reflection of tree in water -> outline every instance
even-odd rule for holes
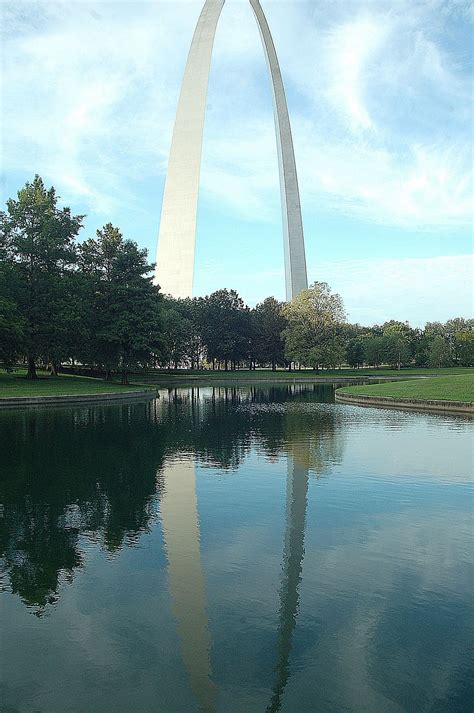
[[[152,437],[153,423],[146,415],[147,405],[136,404],[118,407],[45,410],[4,413],[0,422],[1,442],[9,444],[2,453],[1,501],[3,505],[3,516],[0,520],[0,548],[12,590],[20,596],[26,604],[39,607],[39,614],[46,604],[56,601],[60,578],[70,579],[82,560],[78,539],[81,533],[99,539],[106,550],[112,552],[120,548],[126,539],[130,544],[149,526],[157,486],[156,473],[162,462],[162,449],[159,442]]]
[[[41,613],[46,605],[56,601],[61,580],[70,580],[82,561],[79,538],[84,535],[99,542],[106,551],[113,553],[126,544],[133,545],[150,526],[156,500],[163,486],[159,475],[165,457],[192,455],[194,461],[222,468],[238,468],[254,443],[270,458],[288,454],[303,467],[321,474],[329,462],[338,460],[341,446],[336,436],[335,409],[310,402],[333,400],[332,388],[292,385],[275,387],[172,389],[159,400],[138,404],[15,411],[0,414],[0,443],[9,445],[2,448],[2,462],[0,474],[0,502],[4,508],[0,520],[0,552],[12,591]]]
[[[161,417],[167,421],[167,452],[192,453],[196,461],[221,468],[237,468],[247,455],[252,445],[261,446],[269,458],[276,458],[283,454],[294,454],[311,471],[321,475],[332,464],[340,461],[343,448],[337,410],[323,404],[334,403],[334,389],[327,385],[288,385],[271,387],[214,387],[170,390],[158,407]]]

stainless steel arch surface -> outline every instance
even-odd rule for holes
[[[209,72],[216,27],[225,0],[206,0],[195,30],[185,70],[174,128],[164,193],[157,252],[155,279],[165,293],[178,297],[192,296],[194,265],[196,224],[201,157]],[[280,180],[284,245],[286,299],[290,300],[307,286],[306,263],[300,201],[292,136],[284,88],[275,48],[265,16],[258,0],[250,0],[261,35],[272,85]]]
[[[206,0],[195,30],[185,69],[175,122],[164,192],[157,252],[155,281],[160,285],[163,292],[178,297],[190,297],[192,293],[194,266],[196,222],[203,133],[210,65],[216,27],[225,0]]]
[[[284,246],[286,298],[289,301],[307,287],[307,275],[304,240],[300,199],[292,135],[288,110],[281,73],[274,44],[266,18],[258,0],[250,0],[257,22],[260,31],[270,75],[273,95],[275,125],[279,166]]]

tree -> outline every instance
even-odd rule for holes
[[[377,367],[385,362],[386,358],[386,350],[387,342],[385,336],[373,336],[367,338],[364,343],[364,360],[366,363]]]
[[[442,335],[436,335],[431,342],[429,350],[428,361],[428,365],[433,368],[438,368],[448,366],[452,363],[449,344]]]
[[[76,263],[76,250],[74,241],[82,225],[83,216],[72,216],[70,208],[58,208],[58,197],[54,188],[46,189],[41,178],[37,174],[32,183],[27,183],[18,193],[18,199],[8,199],[6,212],[0,212],[0,260],[4,263],[1,270],[8,273],[8,281],[11,286],[11,298],[16,304],[23,326],[24,348],[28,362],[28,379],[36,379],[36,360],[40,355],[49,357],[58,347],[65,327],[64,317],[67,312],[65,305],[68,301],[67,277]]]
[[[128,383],[128,372],[137,365],[149,362],[154,352],[160,346],[160,313],[158,307],[160,299],[159,288],[153,285],[150,273],[154,266],[147,261],[147,250],[138,248],[135,242],[124,239],[119,229],[109,223],[96,232],[97,238],[86,240],[80,247],[80,264],[88,280],[88,304],[86,312],[88,316],[88,355],[95,363],[104,365],[108,379],[113,369],[119,369],[122,375],[122,383]]]
[[[324,366],[339,359],[339,354],[329,355],[332,350],[339,350],[341,343],[335,339],[341,336],[341,328],[346,319],[345,313],[341,297],[337,294],[333,294],[326,283],[316,282],[308,289],[304,290],[289,303],[283,307],[283,313],[287,320],[288,324],[283,333],[285,342],[285,356],[291,361],[309,365],[316,369],[320,366]]]
[[[402,365],[410,362],[411,358],[411,354],[407,338],[402,333],[394,333],[383,336],[383,338],[385,343],[384,350],[386,360],[392,365],[395,365],[399,371]]]
[[[166,297],[163,302],[162,307],[162,325],[164,338],[163,345],[162,362],[173,366],[176,370],[181,363],[187,362],[191,347],[190,342],[194,335],[194,327],[191,318],[190,304],[193,300],[183,300]]]
[[[283,365],[285,361],[284,354],[284,347],[283,332],[287,323],[282,311],[283,305],[273,297],[268,297],[263,302],[258,304],[252,312],[253,332],[252,349],[254,358],[261,363],[270,364],[275,371],[276,365]]]
[[[465,330],[456,332],[454,339],[456,352],[459,361],[462,366],[470,366],[474,365],[474,331],[465,329]]]
[[[413,331],[407,322],[402,322],[394,320],[390,320],[383,325],[383,334],[385,338],[385,356],[387,360],[391,365],[396,365],[399,371],[402,364],[407,363],[411,360],[411,344],[414,337]]]
[[[417,367],[424,367],[428,366],[429,351],[432,339],[424,330],[420,329],[413,330],[412,349],[414,362]]]
[[[0,296],[0,360],[6,368],[13,366],[17,358],[22,352],[25,341],[25,330],[26,324],[19,311],[17,304],[13,301]]]
[[[250,311],[236,291],[223,289],[215,292],[205,298],[202,303],[202,339],[207,351],[208,359],[214,362],[216,360],[224,362],[224,367],[227,371],[229,362],[236,363],[248,357],[250,349]]]
[[[346,360],[349,366],[353,367],[358,368],[362,366],[364,362],[364,340],[360,337],[356,337],[348,341],[346,348]]]

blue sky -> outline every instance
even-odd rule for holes
[[[325,280],[343,296],[350,320],[368,324],[396,317],[420,325],[429,320],[472,315],[473,240],[472,235],[472,6],[462,0],[381,0],[262,2],[279,56],[291,116],[303,209],[309,280]],[[87,216],[83,238],[109,220],[147,249],[154,261],[163,187],[175,110],[188,49],[202,2],[2,2],[4,37],[3,83],[2,192],[4,200],[36,172],[56,186],[64,202]],[[283,299],[284,279],[278,173],[270,89],[258,30],[248,1],[227,0],[218,28],[211,72],[202,166],[194,294],[204,294],[221,287],[235,287],[251,305],[271,294]]]

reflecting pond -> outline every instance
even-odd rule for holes
[[[2,570],[0,664],[0,710],[4,713],[234,712],[383,713],[473,713],[473,628],[472,423],[465,418],[335,405],[332,385],[303,385],[268,387],[220,387],[162,390],[157,399],[132,403],[0,411],[0,549]]]

